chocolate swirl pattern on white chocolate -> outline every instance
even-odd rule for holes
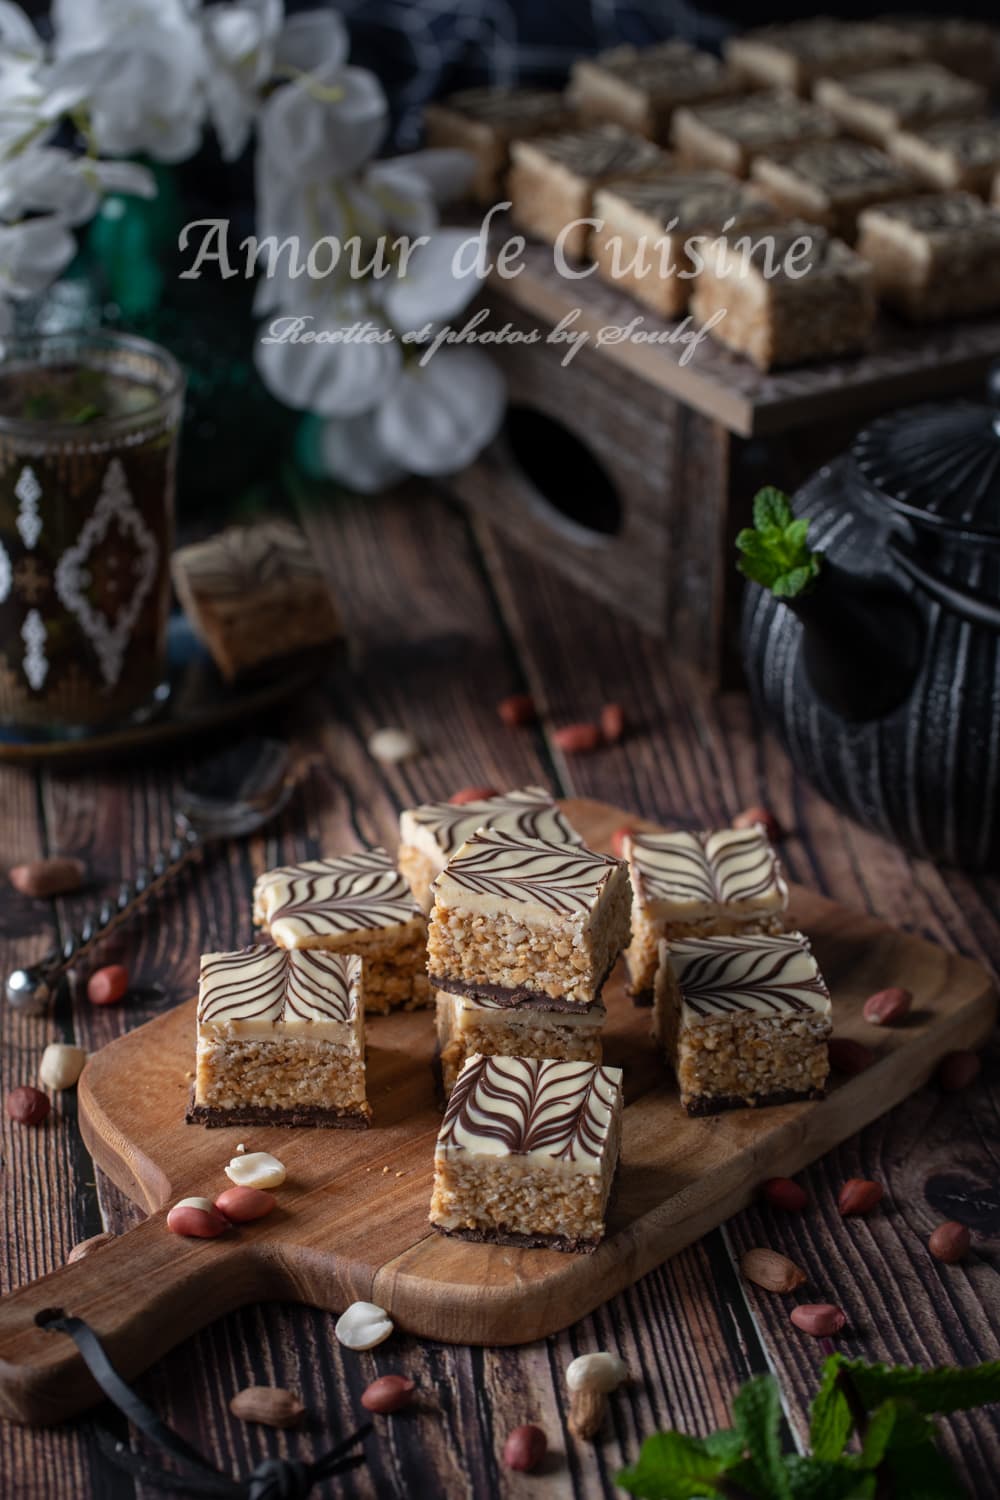
[[[774,218],[774,208],[758,194],[720,172],[706,170],[701,172],[666,174],[616,186],[608,190],[618,198],[673,230],[719,230],[730,221],[730,229],[746,223],[763,223]]]
[[[915,138],[934,149],[951,151],[964,166],[1000,165],[1000,121],[992,119],[973,119],[945,122],[922,127],[916,125],[912,127]]]
[[[970,193],[942,193],[924,195],[896,203],[878,205],[873,214],[899,221],[923,233],[968,233],[1000,236],[1000,215]]]
[[[290,932],[315,937],[344,935],[355,931],[387,928],[410,922],[421,915],[414,902],[407,880],[396,870],[384,849],[375,849],[278,869],[261,876],[255,888],[255,911],[274,937],[276,924]]]
[[[812,102],[798,99],[795,95],[766,93],[694,107],[690,113],[697,122],[747,145],[772,144],[812,137],[833,137],[837,132],[837,123],[826,110]]]
[[[355,955],[287,950],[266,945],[256,945],[237,952],[203,955],[201,963],[197,1020],[201,1026],[253,1022],[263,1025],[277,1025],[294,1019],[300,1022],[350,1022],[356,1007],[362,961]]]
[[[644,904],[659,901],[683,906],[738,906],[783,908],[788,895],[773,849],[761,828],[727,829],[709,833],[637,834],[631,839],[627,853],[639,901]]]
[[[598,179],[651,170],[663,162],[663,153],[650,142],[627,131],[623,127],[609,124],[548,137],[532,144],[548,158],[557,162],[578,176],[588,179]]]
[[[592,65],[627,81],[636,87],[654,94],[659,93],[691,95],[720,82],[728,75],[725,66],[712,54],[697,50],[682,41],[672,40],[653,47],[637,49],[627,45],[598,54]]]
[[[673,969],[685,1007],[699,1017],[711,1019],[742,1012],[779,1016],[830,1012],[830,995],[806,940],[799,932],[780,936],[751,936],[680,939],[670,944],[666,956]]]
[[[314,555],[302,533],[293,524],[278,520],[245,527],[231,527],[206,541],[183,549],[178,556],[191,587],[198,592],[214,598],[230,597],[237,598],[264,588],[286,586],[306,578],[319,578],[319,570]]]
[[[446,98],[443,102],[446,107],[490,123],[529,126],[548,119],[560,119],[567,115],[566,105],[560,93],[545,90],[480,87],[461,91]]]
[[[543,1157],[587,1171],[600,1171],[604,1165],[604,1149],[620,1098],[621,1070],[582,1062],[480,1056],[469,1059],[452,1091],[438,1140],[438,1150],[462,1150],[489,1155],[514,1155]]]
[[[866,72],[842,84],[845,93],[867,102],[893,110],[906,118],[915,120],[926,119],[950,108],[974,107],[981,98],[982,90],[970,80],[961,78],[934,64],[924,64]]]
[[[543,788],[529,786],[490,798],[458,805],[432,802],[407,811],[403,818],[429,833],[442,853],[449,857],[481,828],[499,826],[518,837],[542,839],[552,843],[582,844],[582,840]]]
[[[912,175],[894,162],[883,152],[876,147],[854,142],[831,141],[780,151],[773,159],[775,165],[818,185],[825,189],[886,186],[892,189],[913,183],[915,192],[919,190]],[[765,181],[771,160],[765,157],[755,169]]]
[[[521,837],[499,829],[487,829],[475,834],[464,844],[435,883],[435,890],[455,888],[513,903],[533,903],[559,915],[570,916],[589,912],[619,862],[576,845],[560,845]]]

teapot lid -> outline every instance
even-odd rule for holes
[[[881,417],[857,435],[851,450],[856,466],[879,500],[916,525],[994,540],[1000,538],[1000,407],[964,401],[913,406]],[[990,393],[1000,398],[1000,366],[991,374]]]

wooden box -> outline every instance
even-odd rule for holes
[[[597,344],[601,328],[623,328],[636,318],[641,333],[667,335],[678,327],[659,320],[624,294],[593,278],[571,281],[558,276],[548,246],[528,245],[519,277],[487,285],[488,329],[541,330],[535,343],[502,342],[491,347],[508,380],[509,406],[504,431],[476,463],[449,481],[453,495],[503,529],[514,543],[543,559],[606,604],[660,637],[709,681],[720,682],[729,663],[741,587],[734,551],[735,532],[748,521],[753,493],[764,482],[791,489],[845,446],[860,425],[888,407],[974,388],[1000,353],[1000,318],[921,329],[881,320],[871,350],[863,356],[766,374],[705,337],[685,364],[683,344],[624,341]],[[591,337],[564,367],[567,345],[545,338],[567,316]]]

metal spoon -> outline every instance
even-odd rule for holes
[[[284,809],[294,788],[287,746],[275,740],[252,738],[204,764],[181,792],[174,810],[176,835],[150,864],[122,883],[116,899],[105,901],[99,910],[38,964],[13,971],[6,980],[5,992],[9,1006],[29,1015],[42,1012],[53,997],[61,979],[111,931],[148,903],[183,869],[202,854],[207,843],[241,837],[256,831]]]

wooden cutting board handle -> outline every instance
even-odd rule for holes
[[[35,1319],[43,1310],[56,1309],[80,1317],[93,1327],[120,1374],[128,1380],[215,1318],[257,1299],[290,1295],[280,1259],[258,1254],[242,1229],[213,1240],[186,1239],[167,1231],[165,1210],[85,1256],[0,1299],[0,1416],[11,1421],[45,1425],[67,1419],[102,1397],[69,1336],[40,1327]]]

